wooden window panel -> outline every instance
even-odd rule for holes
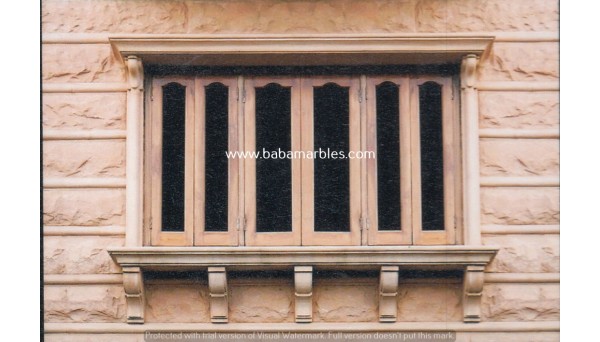
[[[244,199],[244,208],[246,224],[246,245],[276,246],[293,245],[300,245],[301,241],[301,159],[291,159],[291,183],[292,191],[291,198],[292,204],[291,231],[263,232],[257,232],[257,185],[256,160],[252,158],[245,158],[244,163]],[[291,151],[297,151],[301,149],[300,141],[301,137],[300,124],[300,80],[296,78],[273,77],[267,78],[256,77],[245,81],[245,91],[246,95],[244,116],[245,116],[244,151],[255,151],[256,147],[256,88],[261,88],[273,84],[290,89],[291,101],[290,105]]]
[[[195,222],[194,245],[203,246],[235,246],[239,244],[238,236],[240,196],[239,192],[240,158],[228,159],[227,186],[227,224],[226,231],[211,231],[211,228],[206,226],[206,171],[206,155],[205,151],[206,137],[206,105],[207,101],[206,90],[210,85],[220,84],[228,88],[228,129],[228,151],[237,151],[240,147],[238,129],[239,125],[238,104],[238,83],[237,78],[231,77],[229,78],[196,78],[195,82],[196,90],[196,123],[195,130],[196,134],[195,147],[196,152],[195,173],[195,204],[194,208]],[[224,151],[222,158],[226,158]]]
[[[399,162],[398,169],[400,174],[399,189],[400,223],[399,230],[380,230],[379,223],[379,204],[382,200],[378,198],[378,159],[366,159],[367,186],[368,238],[368,245],[393,245],[412,244],[412,210],[411,205],[412,189],[411,169],[410,164],[411,160],[410,103],[410,91],[408,77],[373,77],[367,79],[366,98],[366,151],[378,151],[377,110],[377,86],[390,82],[398,87],[399,105],[398,115],[399,119]],[[376,154],[377,158],[386,158],[388,156]]]
[[[420,77],[410,81],[411,103],[411,158],[412,180],[413,241],[417,245],[438,245],[455,243],[455,168],[457,164],[454,154],[456,149],[454,136],[455,128],[454,107],[452,103],[452,84],[450,78],[434,77]],[[442,136],[443,162],[443,206],[444,214],[442,230],[423,230],[422,212],[421,150],[420,109],[419,87],[428,82],[432,82],[441,86]]]
[[[188,127],[194,127],[194,83],[191,78],[181,78],[155,79],[152,85],[152,117],[150,121],[152,136],[150,163],[151,167],[151,189],[150,193],[151,199],[151,244],[161,246],[189,246],[193,244],[193,228],[194,224],[193,211],[193,192],[194,144],[194,132]],[[185,87],[185,131],[184,174],[184,224],[183,231],[162,231],[163,181],[162,173],[163,169],[163,88],[172,83]]]
[[[306,157],[302,162],[302,245],[359,245],[361,241],[360,236],[360,217],[361,213],[360,182],[360,175],[361,163],[359,159],[349,159],[349,166],[349,232],[321,232],[315,231],[315,205],[314,201],[315,189],[314,160]],[[302,120],[302,151],[314,151],[314,92],[314,87],[320,87],[332,82],[339,86],[348,88],[349,92],[349,143],[350,151],[360,151],[360,132],[359,79],[354,77],[312,77],[302,79],[302,95],[301,104],[302,112],[301,116]]]

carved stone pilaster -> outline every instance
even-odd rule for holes
[[[313,266],[294,266],[295,280],[295,321],[298,323],[308,323],[312,322],[312,280]]]
[[[131,324],[143,324],[144,320],[145,298],[144,291],[143,274],[140,267],[123,267],[123,282],[127,308],[127,322]]]
[[[142,169],[143,133],[142,135],[144,114],[143,109],[143,103],[144,73],[141,59],[135,56],[128,56],[126,60],[128,75],[127,108],[126,120],[127,126],[126,153],[126,233],[125,242],[127,247],[137,247],[142,246],[143,216],[143,202]]]
[[[463,300],[463,316],[464,322],[481,322],[481,301],[484,282],[484,266],[475,265],[473,266],[467,266],[465,270],[463,289],[464,293]]]
[[[208,281],[210,297],[210,308],[211,322],[216,323],[228,323],[228,299],[227,276],[225,267],[208,267]]]
[[[396,322],[397,318],[397,304],[399,268],[398,266],[382,266],[380,270],[379,297],[379,322]]]

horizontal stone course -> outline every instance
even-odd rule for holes
[[[335,283],[323,283],[315,282],[313,286],[313,322],[374,322],[378,321],[378,286],[376,282],[367,283],[361,282],[356,282],[350,279],[344,282],[340,281]]]
[[[125,143],[122,141],[109,141],[95,140],[93,141],[46,141],[43,145],[43,177],[125,177]]]
[[[534,129],[557,128],[559,123],[559,93],[546,91],[542,92],[495,92],[479,91],[479,98],[480,124],[481,128],[519,128]]]
[[[54,189],[43,191],[43,223],[46,225],[67,226],[71,225],[82,226],[98,226],[121,225],[125,225],[125,190],[121,189]]]
[[[117,247],[125,245],[123,237],[95,236],[45,236],[44,241],[43,270],[45,274],[92,274],[121,273],[120,267],[115,264],[106,250],[109,247]]]
[[[551,139],[485,139],[480,142],[480,168],[482,176],[558,176],[559,172],[559,141]]]
[[[483,245],[495,246],[500,247],[499,252],[487,269],[488,272],[540,273],[558,273],[560,268],[559,243],[559,235],[519,235],[483,235]]]
[[[517,0],[472,0],[456,1],[434,0],[374,0],[295,1],[275,2],[268,0],[260,0],[250,3],[238,0],[223,2],[201,1],[97,1],[89,2],[49,0],[42,3],[41,18],[43,32],[108,32],[131,33],[315,33],[342,32],[446,32],[469,31],[558,31],[558,2],[542,0],[521,1]]]
[[[230,308],[230,322],[235,323],[289,323],[294,322],[294,288],[290,281],[281,281],[280,286],[271,282],[265,283],[256,280],[253,282],[245,282],[245,284],[231,284],[229,304]]]
[[[98,323],[124,322],[126,309],[125,304],[125,295],[122,286],[96,285],[89,286],[45,286],[44,291],[44,321],[55,323],[89,323],[93,322]]]
[[[159,322],[168,323],[172,322],[187,323],[205,323],[210,322],[209,301],[208,287],[204,284],[147,284],[146,289],[146,322],[150,323],[155,322]]]
[[[482,81],[554,81],[558,80],[559,74],[559,65],[558,60],[559,56],[558,43],[495,43],[487,54],[482,57],[478,66],[478,78]]]
[[[126,73],[124,64],[120,62],[109,44],[50,44],[44,46],[42,50],[42,82],[81,82],[85,83],[94,82],[122,82],[126,80]]]
[[[439,321],[443,322],[456,321],[461,321],[462,317],[462,284],[458,283],[449,283],[443,279],[436,279],[436,283],[423,283],[399,284],[398,293],[398,316],[397,320],[400,322],[417,322],[424,321],[428,322]]]
[[[483,320],[488,321],[559,321],[559,284],[489,284],[484,286],[482,302],[482,310]]]
[[[84,130],[95,129],[125,129],[126,94],[116,93],[45,93],[42,97],[42,125],[43,129],[80,129]]]
[[[481,204],[482,224],[519,225],[531,225],[558,224],[560,219],[559,208],[559,192],[558,188],[481,188]]]

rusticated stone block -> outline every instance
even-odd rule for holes
[[[559,332],[543,332],[538,331],[534,332],[457,332],[455,342],[504,342],[508,341],[513,342],[556,342],[560,340]]]
[[[323,2],[305,1],[279,2],[261,0],[250,3],[238,1],[230,2],[191,2],[187,3],[189,10],[189,33],[201,32],[212,33],[310,33],[353,32],[414,32],[413,1],[356,1],[340,0]]]
[[[412,322],[427,321],[453,321],[457,322],[462,321],[462,284],[458,283],[448,283],[444,284],[443,281],[436,283],[400,283],[398,289],[398,321]]]
[[[187,22],[186,18],[187,8],[186,3],[179,1],[162,1],[158,0],[140,1],[112,1],[108,0],[92,1],[64,0],[48,0],[42,2],[41,10],[42,32],[112,32],[135,33],[186,33]]]
[[[97,140],[93,141],[46,141],[43,145],[43,163],[44,177],[123,177],[125,174],[125,143],[122,141],[106,141]]]
[[[558,31],[558,22],[559,16],[558,1],[540,0],[521,1],[517,0],[466,0],[458,1],[436,0],[418,0],[416,4],[416,27],[418,32],[497,31]]]
[[[549,272],[559,272],[560,265],[559,246],[559,235],[520,235],[483,235],[483,241],[484,245],[496,246],[501,248],[487,270],[489,272],[540,273]]]
[[[482,304],[482,313],[486,321],[559,321],[559,286],[556,284],[489,284],[484,286]]]
[[[209,303],[209,296],[207,284],[147,284],[145,289],[146,301],[146,322],[156,322],[203,323],[210,322]]]
[[[478,76],[480,80],[501,81],[554,81],[558,80],[559,74],[559,61],[558,43],[496,43],[487,55],[482,58],[478,66]]]
[[[44,288],[44,318],[45,322],[68,323],[91,322],[125,322],[125,305],[124,294],[122,286],[98,285],[74,286],[59,286],[51,285]]]
[[[54,129],[125,129],[126,93],[112,93],[108,94],[100,93],[47,93],[43,94],[42,103],[43,112],[42,119],[43,128]]]
[[[480,124],[482,128],[554,128],[558,127],[559,121],[559,99],[558,92],[493,92],[479,91]]]
[[[537,224],[557,224],[560,218],[559,209],[559,191],[555,188],[482,188],[481,192],[482,218],[482,224],[526,225]]]
[[[378,306],[378,286],[377,282],[353,281],[349,279],[345,281],[330,281],[316,282],[314,286],[313,322],[377,322],[379,317]]]
[[[125,66],[119,62],[109,44],[50,44],[44,46],[42,50],[42,78],[43,82],[120,82],[126,80],[125,71]]]
[[[45,190],[43,194],[43,220],[45,225],[50,225],[67,226],[71,225],[94,226],[121,225],[125,225],[125,191],[120,189],[53,189],[51,190]]]
[[[294,322],[294,289],[291,283],[277,285],[271,282],[267,283],[250,283],[246,282],[243,284],[233,281],[230,285],[230,292],[229,303],[230,307],[229,322],[246,323],[269,323]]]
[[[480,146],[480,168],[482,176],[557,176],[559,172],[559,144],[558,140],[547,139],[543,140],[537,139],[486,139],[481,141]]]
[[[106,250],[109,247],[116,247],[125,245],[123,237],[95,236],[45,236],[43,241],[44,245],[44,261],[43,265],[45,274],[86,274],[117,273],[121,272],[119,266],[115,264]]]

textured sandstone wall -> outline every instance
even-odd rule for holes
[[[251,1],[65,0],[43,0],[42,5],[42,29],[44,33],[66,33],[73,43],[42,44],[42,81],[49,85],[104,83],[119,85],[126,80],[125,67],[107,43],[77,43],[84,34],[141,33],[416,33],[423,32],[556,33],[558,29],[558,3],[550,0],[413,0]],[[65,187],[44,189],[44,273],[53,278],[45,287],[45,321],[56,323],[124,322],[124,292],[118,281],[110,280],[121,272],[106,253],[107,246],[123,246],[122,228],[125,223],[125,191],[121,188],[78,189]],[[558,189],[554,187],[483,187],[481,193],[481,215],[484,231],[491,227],[501,232],[483,234],[483,244],[502,247],[497,257],[487,270],[488,275],[521,276],[556,275],[559,271],[559,239],[556,233],[541,234],[531,227],[555,227],[559,221]],[[47,92],[43,93],[42,122],[44,130],[55,132],[93,132],[126,129],[124,92],[76,92]],[[125,141],[119,138],[89,140],[47,139],[43,146],[43,176],[56,179],[95,178],[123,178],[125,174]],[[488,83],[549,82],[558,80],[558,41],[497,41],[481,61],[477,78]],[[483,90],[479,93],[480,125],[481,129],[557,129],[558,123],[558,91]],[[558,282],[545,280],[523,281],[488,282],[484,288],[483,319],[491,322],[558,321]],[[481,176],[508,177],[557,177],[559,171],[558,138],[531,139],[481,138]],[[230,284],[231,322],[293,322],[293,289],[290,278],[267,281],[237,279]],[[315,322],[373,322],[377,320],[377,279],[315,281]],[[405,280],[399,284],[398,321],[461,321],[461,286],[459,281]],[[147,322],[208,322],[206,284],[166,283],[156,280],[147,285]],[[555,332],[528,333],[524,332],[465,332],[458,335],[460,341],[554,341],[559,338]],[[141,334],[48,334],[48,341],[142,341]],[[79,277],[106,277],[81,282]]]

